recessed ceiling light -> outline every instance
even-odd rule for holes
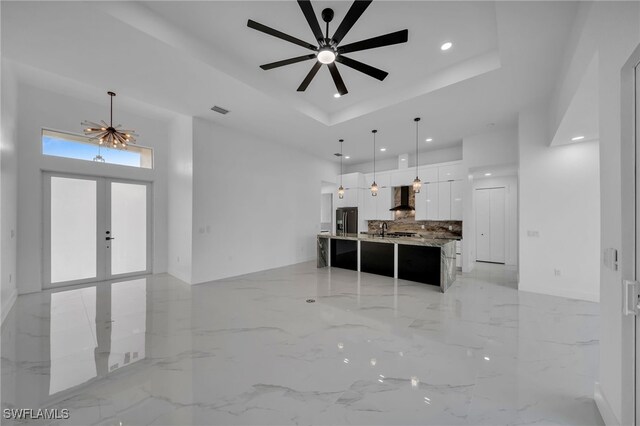
[[[346,156],[343,158],[347,159],[350,159],[350,156]]]
[[[338,93],[336,93],[332,96],[334,96],[334,98],[339,98],[342,96]]]
[[[381,153],[382,152],[385,152],[386,150],[386,148],[380,148]]]
[[[577,136],[572,138],[571,140],[574,141],[576,141],[584,139],[585,137],[581,135],[582,136]]]
[[[401,161],[406,161],[406,159],[405,158],[401,158]]]
[[[446,42],[440,46],[442,51],[446,51],[450,49],[452,47],[452,43],[450,42]]]
[[[424,141],[428,142],[432,142],[434,140],[432,138],[428,138]]]
[[[489,173],[485,173],[484,176],[490,176],[493,174]]]

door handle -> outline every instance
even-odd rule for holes
[[[107,241],[115,239],[115,237],[106,237],[105,240]]]
[[[640,309],[640,284],[638,281],[628,280],[623,280],[623,294],[624,300],[623,313],[626,315],[633,315],[638,316]]]

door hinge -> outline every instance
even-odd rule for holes
[[[624,315],[634,315],[638,316],[640,313],[640,282],[632,280],[623,280],[624,306]]]

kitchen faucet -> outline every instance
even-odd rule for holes
[[[389,229],[388,228],[388,226],[386,222],[383,222],[380,227],[381,227],[381,235],[383,238],[385,234],[385,230]]]

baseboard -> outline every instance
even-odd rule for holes
[[[10,311],[14,305],[17,299],[17,290],[15,287],[12,292],[6,301],[2,305],[1,310],[2,308],[1,319],[0,324],[3,324]]]
[[[528,292],[548,295],[561,297],[573,299],[589,301],[594,302],[599,302],[599,294],[588,293],[584,292],[580,292],[556,288],[557,287],[539,287],[531,288],[525,284],[520,281],[518,287],[519,290]]]
[[[603,393],[599,382],[595,382],[594,391],[594,399],[596,403],[597,407],[604,422],[608,426],[618,426],[621,424],[615,415],[608,401]]]

